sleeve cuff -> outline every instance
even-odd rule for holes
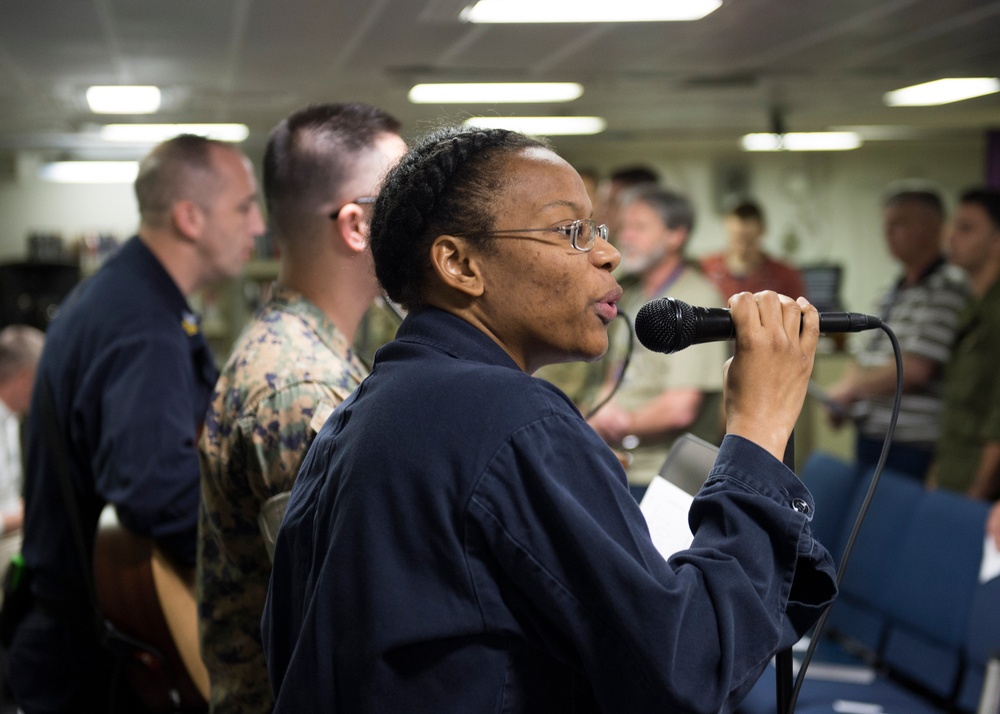
[[[727,435],[724,439],[714,466],[705,485],[728,482],[748,491],[767,497],[802,515],[807,521],[811,521],[815,508],[813,497],[792,470],[755,443],[737,435]]]

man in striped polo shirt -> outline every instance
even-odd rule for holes
[[[889,193],[883,204],[885,236],[890,253],[902,264],[902,274],[879,301],[878,314],[896,334],[902,351],[904,394],[887,467],[923,479],[926,475],[939,433],[942,404],[942,370],[950,355],[959,317],[968,300],[968,287],[962,274],[947,264],[942,252],[943,204],[938,192],[924,187],[906,188]],[[896,369],[891,344],[884,331],[872,331],[841,378],[828,391],[833,400],[843,406],[843,413],[855,419],[857,426],[857,461],[864,465],[874,465],[878,459],[891,415],[896,382]],[[835,425],[844,418],[832,414]]]

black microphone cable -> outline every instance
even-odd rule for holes
[[[839,590],[851,553],[872,500],[886,461],[894,433],[899,412],[902,393],[902,375],[903,369],[901,351],[897,338],[891,329],[884,323],[879,326],[887,335],[892,345],[896,367],[896,388],[890,421],[884,441],[882,450],[866,495],[862,503],[846,545],[836,573],[836,585]],[[787,713],[779,712],[779,714],[793,714],[800,690],[803,684],[807,668],[815,652],[827,621],[833,602],[823,613],[815,625],[811,639],[803,658],[790,696]]]
[[[389,299],[383,290],[372,305],[369,306],[369,310],[379,304],[383,305],[387,308],[384,312],[396,322],[396,327],[402,324],[407,314],[407,312],[399,305]],[[367,359],[359,354],[355,353],[356,357],[364,366],[369,373],[372,369],[371,358]],[[366,317],[369,312],[366,311]]]
[[[627,314],[619,309],[616,316],[616,319],[620,318],[624,320],[628,328],[627,333],[627,343],[626,352],[620,369],[610,392],[594,406],[591,408],[584,418],[588,420],[592,417],[612,399],[622,385],[626,371],[629,366],[634,347],[635,335],[633,322]]]
[[[381,298],[390,311],[400,324],[402,323],[406,316],[406,311],[398,304],[389,299],[387,295],[382,293]]]

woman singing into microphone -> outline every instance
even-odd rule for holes
[[[378,352],[371,375],[327,421],[302,465],[277,542],[273,574],[262,626],[277,712],[701,712],[729,711],[739,702],[776,651],[791,646],[835,595],[832,561],[811,535],[812,497],[780,460],[803,402],[818,337],[818,316],[813,306],[769,293],[735,295],[730,304],[739,337],[726,377],[727,434],[712,474],[690,509],[694,546],[665,560],[654,547],[618,460],[560,390],[530,375],[543,364],[599,358],[607,348],[607,330],[621,292],[612,274],[620,256],[591,216],[592,205],[573,168],[540,141],[503,130],[445,129],[425,137],[389,175],[373,210],[371,247],[376,273],[388,296],[410,311],[393,341]]]

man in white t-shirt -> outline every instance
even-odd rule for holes
[[[0,331],[0,575],[6,568],[12,555],[19,551],[23,518],[22,481],[22,465],[20,437],[21,420],[29,407],[36,369],[44,341],[44,335],[39,329],[25,325],[11,325]]]

